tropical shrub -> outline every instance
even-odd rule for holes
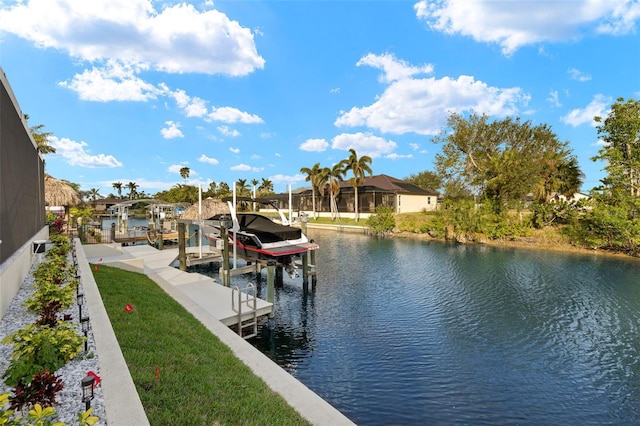
[[[367,224],[372,231],[377,234],[384,234],[393,231],[395,225],[395,221],[394,212],[392,208],[384,206],[380,206],[376,208],[376,213],[368,218]]]
[[[47,370],[42,370],[34,375],[28,383],[24,383],[24,378],[20,379],[13,390],[14,394],[10,399],[10,409],[21,410],[25,407],[34,407],[37,403],[44,407],[49,407],[56,403],[56,394],[61,391],[64,387],[60,378],[51,373]]]
[[[60,217],[50,212],[45,216],[46,223],[49,227],[49,232],[50,236],[62,234],[64,230],[64,220]]]
[[[46,326],[28,325],[3,339],[2,344],[12,344],[14,350],[11,361],[3,377],[9,386],[16,386],[23,377],[30,377],[43,370],[56,371],[78,355],[82,349],[84,338],[77,333],[75,326],[59,321],[58,326],[54,328]]]

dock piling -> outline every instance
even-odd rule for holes
[[[178,223],[178,245],[179,269],[182,271],[186,271],[186,258],[185,235],[185,223]]]
[[[275,260],[269,260],[267,263],[267,302],[272,303],[270,318],[272,318],[274,313],[275,287],[274,283],[275,279],[276,264]]]

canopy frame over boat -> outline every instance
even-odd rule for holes
[[[210,232],[205,232],[205,237],[213,244],[220,240],[221,234],[220,226],[228,221],[228,244],[233,246],[234,256],[239,256],[249,261],[263,261],[274,260],[278,263],[282,264],[291,276],[297,276],[296,267],[296,260],[305,253],[320,248],[317,244],[309,240],[299,227],[290,226],[290,222],[273,201],[248,197],[229,197],[222,200],[228,203],[230,215],[224,214],[215,215],[207,219],[217,222],[221,225],[209,227]],[[253,212],[240,213],[236,209],[238,202],[256,203],[273,207],[280,217],[281,223],[277,223],[266,216]]]

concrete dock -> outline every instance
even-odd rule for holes
[[[218,283],[214,278],[198,273],[184,272],[173,266],[178,256],[178,248],[159,250],[147,245],[126,246],[122,247],[118,244],[101,244],[83,246],[89,263],[102,264],[145,274],[157,282],[160,280],[175,287],[225,325],[229,326],[236,325],[239,321],[239,313],[233,310],[232,302],[233,290]],[[257,317],[265,316],[271,313],[272,304],[264,300],[257,298]],[[203,246],[203,258],[212,257],[216,252],[211,250],[208,246]],[[249,320],[253,314],[245,311],[241,316],[242,321]],[[190,247],[187,254],[196,254],[199,248],[195,247]]]

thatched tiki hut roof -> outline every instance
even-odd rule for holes
[[[79,204],[81,200],[77,192],[72,187],[60,180],[54,178],[46,174],[44,179],[45,193],[45,204],[48,206],[65,206],[63,207],[73,206]]]
[[[231,214],[228,205],[224,202],[223,202],[218,199],[208,198],[202,200],[202,219],[205,220],[217,214]],[[198,220],[199,203],[195,203],[183,211],[180,217],[181,219]]]

